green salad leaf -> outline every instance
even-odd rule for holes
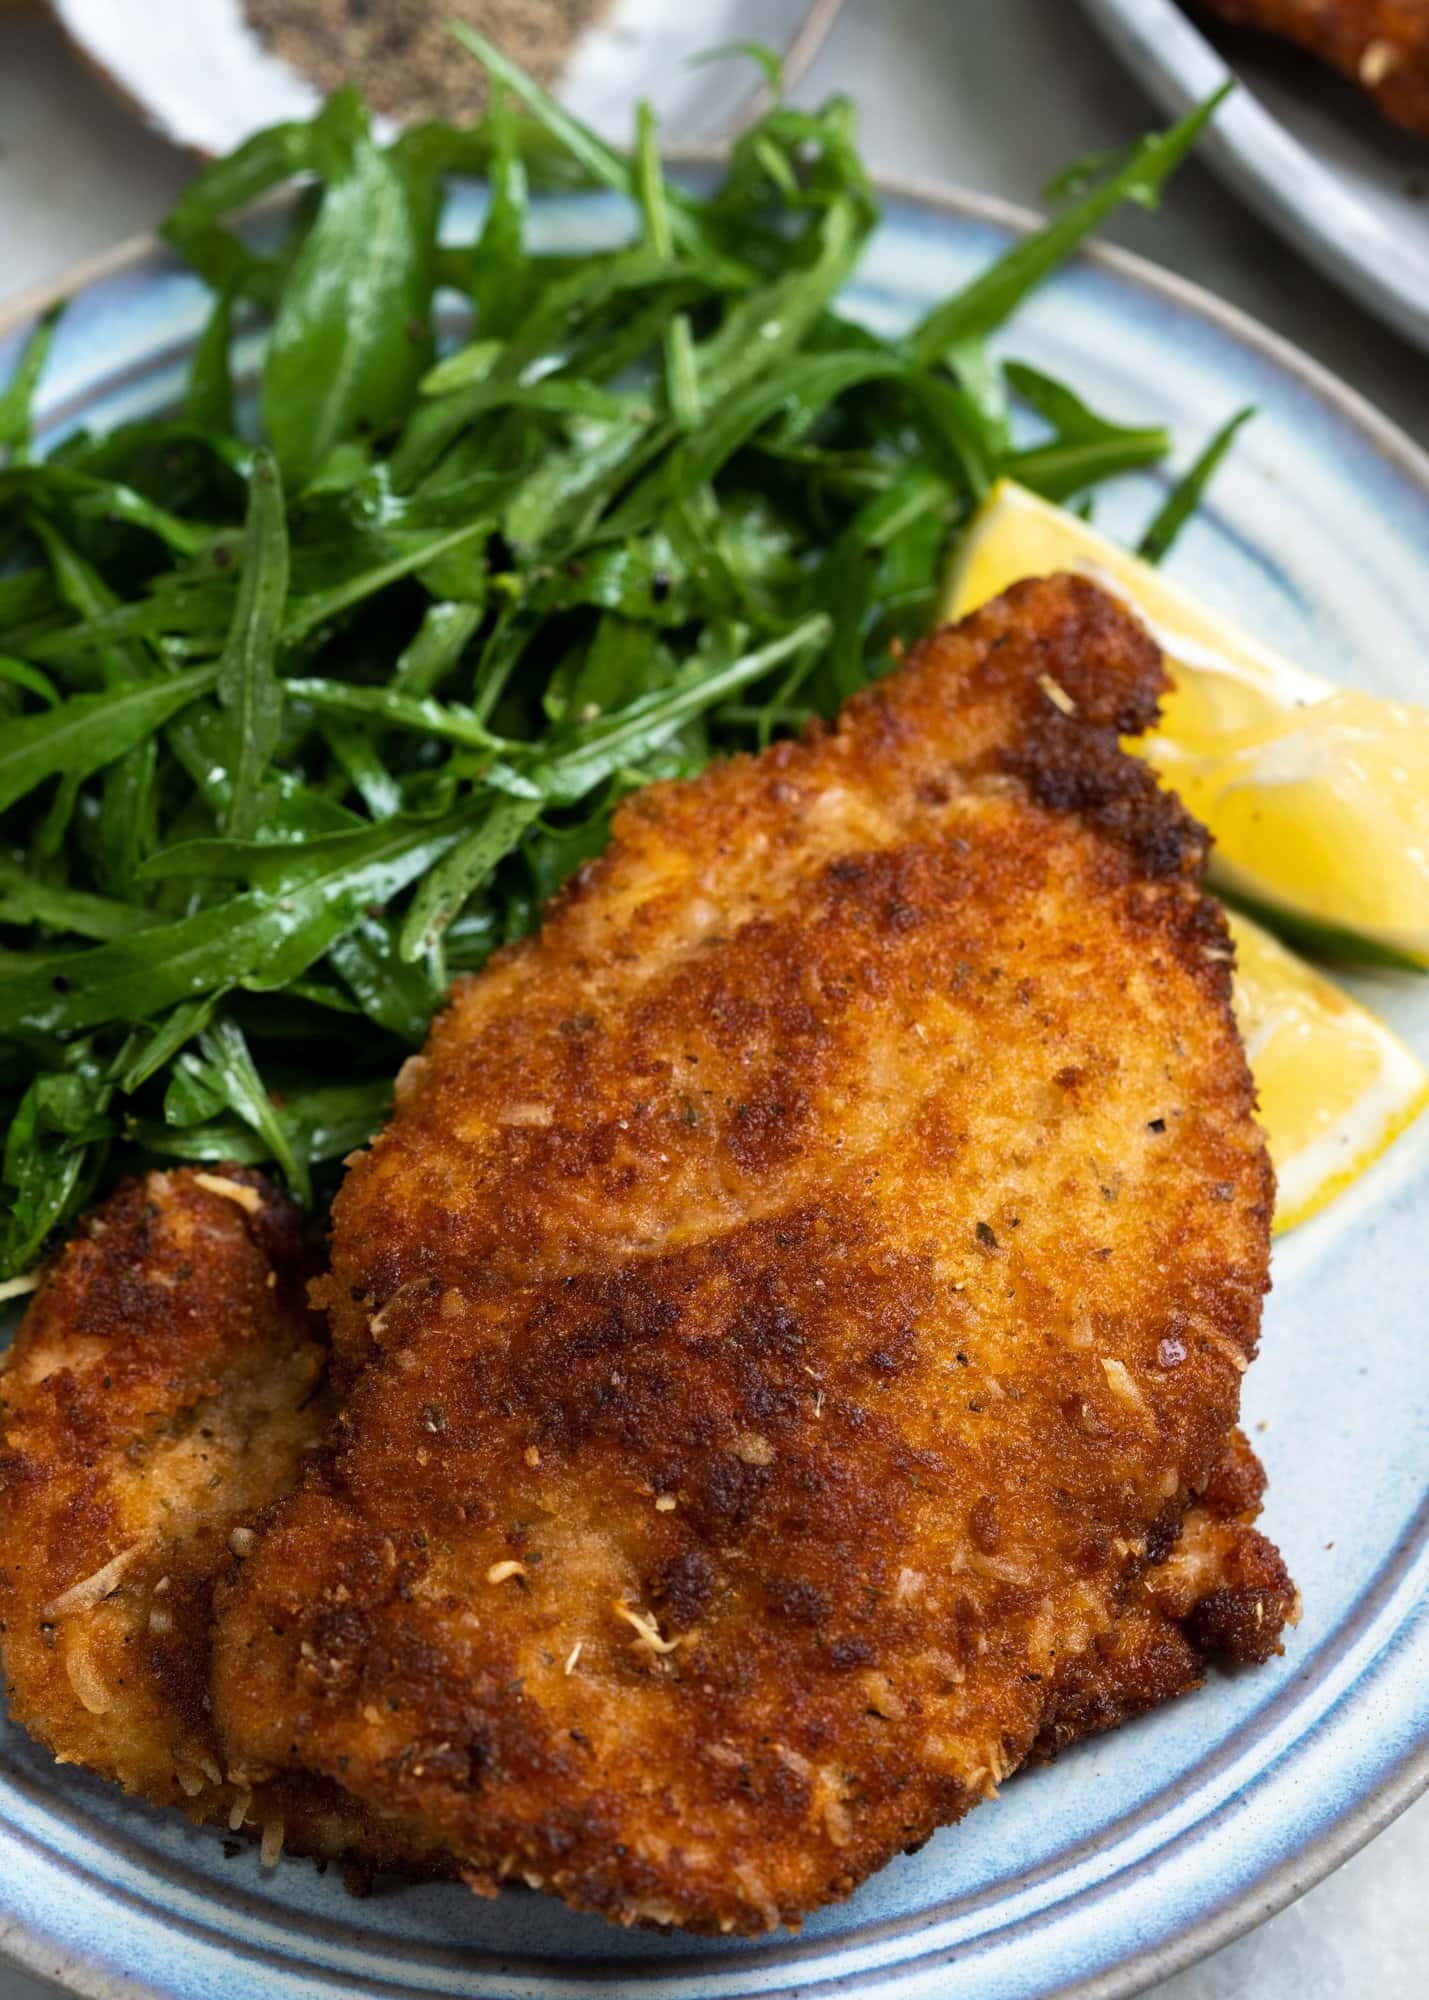
[[[255,830],[262,808],[264,779],[281,734],[285,696],[275,668],[288,592],[289,550],[281,477],[271,454],[262,449],[255,454],[251,473],[245,538],[232,624],[220,664],[216,692],[227,717],[225,736],[229,795],[224,829],[233,837],[243,837]]]
[[[1143,559],[1154,564],[1162,561],[1186,524],[1199,506],[1216,472],[1232,448],[1242,427],[1257,414],[1254,406],[1246,406],[1231,416],[1210,439],[1187,470],[1176,483],[1144,533],[1136,551]]]
[[[804,110],[775,99],[714,173],[671,174],[647,109],[628,155],[591,132],[476,33],[456,31],[490,75],[489,111],[467,130],[422,124],[383,144],[354,92],[255,138],[199,174],[163,231],[211,294],[179,408],[102,435],[45,435],[44,366],[64,323],[50,313],[18,350],[0,403],[0,1200],[0,1275],[21,1271],[113,1176],[157,1159],[267,1165],[306,1203],[324,1199],[341,1159],[382,1121],[399,1060],[420,1042],[453,977],[532,928],[544,900],[604,844],[624,794],[830,715],[928,624],[949,547],[990,485],[1005,473],[1067,501],[1170,450],[1160,424],[1093,411],[1075,388],[1007,358],[1007,321],[1120,201],[1153,204],[1216,107],[1080,171],[1066,206],[903,336],[870,329],[841,304],[878,219],[847,100]],[[535,188],[585,189],[583,248],[548,249],[530,202]],[[1229,429],[1203,454],[1148,532],[1151,554],[1168,547],[1230,442]],[[442,232],[453,175],[487,179],[482,222],[464,241]],[[294,199],[251,206],[296,177]]]

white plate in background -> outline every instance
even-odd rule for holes
[[[1271,40],[1253,41],[1238,33],[1228,44],[1234,68],[1175,0],[1081,0],[1084,10],[1161,108],[1178,116],[1235,76],[1241,86],[1222,107],[1198,151],[1266,220],[1354,298],[1421,346],[1429,349],[1429,143],[1386,123],[1367,96],[1303,53]]]
[[[652,101],[670,144],[711,137],[736,125],[758,97],[761,77],[748,58],[692,67],[692,57],[733,42],[758,40],[782,55],[788,84],[808,65],[840,9],[843,0],[614,0],[600,24],[582,35],[556,93],[563,103],[610,139],[624,142],[630,136],[632,104],[641,97]],[[80,55],[154,130],[179,145],[205,156],[225,154],[267,124],[310,117],[321,100],[315,85],[265,49],[238,0],[50,0],[53,13]]]

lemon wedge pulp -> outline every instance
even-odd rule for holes
[[[1283,1232],[1322,1209],[1370,1166],[1429,1103],[1429,1073],[1384,1024],[1250,920],[1232,913],[1230,921],[1236,947],[1235,1010],[1257,1087],[1260,1114],[1277,1174],[1276,1232]]]
[[[1398,959],[1429,967],[1429,710],[1335,687],[1282,659],[1078,519],[1005,479],[986,498],[960,549],[944,606],[946,616],[961,617],[1020,579],[1068,570],[1087,575],[1135,610],[1161,645],[1174,683],[1156,732],[1139,747],[1215,837],[1212,879],[1340,956]]]

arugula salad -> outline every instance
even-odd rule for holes
[[[930,623],[959,529],[1001,475],[1060,502],[1167,455],[1167,433],[1105,421],[1068,385],[989,353],[988,340],[1119,202],[1152,204],[1215,108],[1064,178],[1051,221],[899,338],[882,338],[841,314],[839,299],[879,218],[846,99],[808,111],[777,101],[710,176],[666,172],[648,111],[626,156],[586,130],[479,37],[465,37],[491,74],[490,112],[470,130],[421,124],[383,146],[352,92],[203,170],[162,231],[213,294],[180,409],[37,451],[34,414],[55,316],[36,329],[0,402],[0,1108],[4,1127],[0,1279],[29,1271],[50,1237],[123,1171],[170,1160],[262,1163],[310,1205],[383,1120],[399,1060],[419,1044],[451,980],[529,929],[567,874],[601,849],[620,796],[830,714]],[[528,194],[540,187],[610,190],[629,206],[628,240],[587,254],[547,254],[530,244]],[[440,230],[448,184],[474,174],[490,185],[476,240],[453,243]],[[1163,553],[1225,444],[1216,439],[1147,530],[1147,552]],[[252,204],[296,178],[286,206]]]

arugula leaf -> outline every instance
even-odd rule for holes
[[[308,1167],[342,1157],[371,1140],[392,1102],[392,1083],[385,1078],[376,1081],[323,1086],[284,1096],[282,1126],[288,1148],[299,1162]],[[197,1162],[232,1162],[261,1167],[274,1158],[268,1144],[253,1128],[235,1119],[218,1119],[177,1129],[156,1121],[130,1120],[125,1136],[155,1155]]]
[[[286,478],[297,487],[311,477],[335,446],[365,431],[381,431],[401,418],[431,360],[430,319],[435,253],[435,222],[400,163],[374,143],[364,117],[356,121],[340,169],[327,180],[318,216],[296,256],[281,293],[263,371],[262,410],[265,429]]]
[[[1234,85],[1230,82],[1168,131],[1146,137],[1094,187],[1040,231],[1023,239],[961,292],[931,311],[910,337],[909,349],[918,360],[934,361],[963,340],[986,336],[1005,321],[1025,297],[1071,256],[1090,233],[1124,200],[1154,209],[1167,181],[1185,158]]]
[[[398,657],[391,682],[395,692],[415,698],[428,697],[455,668],[463,652],[481,624],[482,606],[461,602],[440,601],[427,606],[419,632]]]
[[[384,763],[375,743],[375,732],[361,723],[330,718],[322,725],[322,734],[338,766],[345,774],[372,818],[379,820],[401,812],[404,802],[402,786]]]
[[[854,270],[871,225],[871,217],[863,203],[852,195],[833,196],[812,231],[813,255],[805,261],[796,261],[769,285],[736,300],[716,333],[699,347],[696,358],[704,396],[711,405],[761,376],[771,365],[797,350]]]
[[[187,1053],[178,1057],[178,1075],[189,1075],[206,1086],[213,1097],[259,1136],[267,1156],[278,1164],[293,1196],[305,1205],[310,1204],[312,1192],[306,1152],[294,1150],[284,1120],[263,1085],[241,1030],[231,1020],[220,1018],[199,1034],[200,1057]]]
[[[1143,560],[1156,564],[1163,559],[1200,503],[1211,480],[1232,447],[1241,427],[1257,414],[1255,406],[1246,406],[1231,417],[1212,437],[1192,465],[1173,487],[1165,502],[1145,531],[1137,551]]]
[[[531,286],[524,243],[528,188],[515,114],[508,88],[499,76],[489,78],[487,124],[491,146],[488,174],[490,193],[486,218],[471,257],[470,290],[480,337],[485,345],[490,336],[506,335],[519,325]]]
[[[1023,364],[1008,362],[1004,373],[1016,393],[1055,428],[1055,440],[1006,456],[1003,472],[1051,500],[1067,499],[1098,480],[1159,461],[1171,446],[1169,436],[1163,427],[1132,428],[1116,424],[1095,414],[1069,387]]]
[[[228,988],[218,987],[199,999],[180,1003],[163,1016],[150,1033],[137,1035],[121,1052],[121,1058],[116,1066],[118,1086],[125,1095],[133,1095],[152,1077],[169,1065],[183,1048],[208,1025],[216,1008],[226,996]]]
[[[865,684],[868,678],[866,660],[867,625],[877,580],[868,558],[930,513],[945,512],[953,497],[947,481],[935,471],[920,468],[861,508],[832,547],[820,570],[819,591],[831,615],[834,637],[827,668],[840,704]],[[787,682],[779,697],[786,703],[796,688]]]
[[[21,460],[27,456],[31,439],[33,398],[53,341],[54,334],[63,312],[63,304],[56,304],[43,315],[28,338],[15,372],[0,395],[0,452]]]
[[[197,555],[208,547],[215,537],[211,525],[188,523],[122,482],[106,480],[68,466],[26,464],[0,469],[0,504],[33,502],[37,506],[59,505],[79,521],[92,520],[126,523],[153,533],[178,555]]]
[[[159,919],[150,911],[127,901],[107,898],[49,883],[14,863],[0,860],[0,923],[19,925],[38,923],[51,930],[97,940],[109,940],[152,927]]]
[[[264,297],[272,267],[221,224],[221,218],[254,203],[259,196],[297,174],[321,170],[326,149],[325,128],[319,119],[308,123],[291,122],[257,132],[231,154],[204,167],[160,227],[161,236],[216,290],[233,289]]]
[[[234,426],[234,404],[230,360],[234,300],[237,287],[231,284],[216,292],[214,303],[194,351],[185,396],[185,415],[195,428],[212,432],[231,432]]]
[[[758,41],[745,39],[734,41],[714,47],[688,59],[687,67],[697,68],[735,57],[742,57],[755,63],[761,71],[766,87],[777,99],[783,94],[783,67],[781,57],[774,49]]]
[[[435,465],[450,445],[483,417],[507,410],[590,416],[597,419],[619,419],[632,407],[629,400],[588,383],[556,376],[525,384],[504,379],[482,379],[422,403],[414,413],[392,462],[392,478],[403,491],[416,483]]]
[[[253,457],[241,574],[229,635],[218,669],[216,696],[227,717],[226,760],[230,786],[224,829],[236,839],[251,836],[262,808],[264,779],[280,734],[284,698],[275,663],[287,602],[289,570],[288,534],[281,477],[272,455],[260,449]]]
[[[52,683],[42,672],[25,661],[10,658],[0,653],[0,682],[7,682],[34,694],[52,708],[58,706],[60,697]]]
[[[654,254],[668,261],[674,257],[675,240],[668,190],[658,158],[657,124],[649,104],[640,104],[637,115],[636,187],[644,217],[647,240]],[[689,431],[699,422],[703,407],[689,315],[676,311],[663,330],[667,402],[672,417],[680,430]]]
[[[363,1013],[380,1028],[397,1037],[409,1048],[421,1047],[433,1014],[443,997],[442,983],[433,978],[430,964],[416,965],[399,949],[393,920],[370,916],[331,945],[327,958],[343,979]],[[419,896],[446,862],[440,860],[419,886]]]
[[[158,752],[157,739],[151,734],[106,769],[102,783],[95,849],[95,872],[102,886],[116,895],[133,894],[138,870],[156,835]],[[71,770],[66,779],[72,783],[76,774]]]
[[[45,550],[60,597],[97,636],[96,648],[104,676],[111,684],[141,678],[147,671],[147,663],[137,650],[109,638],[103,629],[110,614],[116,609],[116,596],[95,567],[70,545],[55,526],[40,513],[32,513],[29,523]]]
[[[291,599],[281,635],[285,645],[295,646],[345,613],[397,582],[440,561],[444,557],[490,535],[490,524],[480,520],[445,531],[414,536],[409,547],[385,562],[360,568],[339,584]]]
[[[210,842],[201,872],[246,874],[256,888],[145,932],[0,977],[0,1028],[63,1032],[144,1018],[218,987],[243,983],[255,990],[277,990],[301,976],[370,907],[379,906],[421,875],[465,832],[474,810],[469,806],[437,822],[392,821],[293,845]],[[176,856],[153,856],[149,873]]]
[[[8,1274],[28,1269],[40,1254],[51,1231],[82,1204],[101,1167],[111,1129],[105,1118],[113,1091],[98,1072],[86,1047],[76,1050],[68,1068],[34,1077],[9,1124],[0,1176],[7,1190],[6,1215],[0,1230],[0,1268]]]
[[[763,677],[776,665],[827,640],[831,632],[831,620],[816,613],[779,638],[709,674],[669,690],[658,690],[637,698],[616,714],[593,723],[567,748],[557,747],[529,773],[548,805],[571,805],[624,767],[665,746],[687,721]]]
[[[727,393],[720,409],[703,424],[698,434],[678,444],[666,462],[653,472],[601,529],[602,537],[619,538],[637,533],[656,520],[678,491],[698,487],[714,477],[736,451],[778,412],[804,423],[850,388],[899,374],[900,365],[895,357],[877,352],[836,353],[791,359],[735,393]]]
[[[436,864],[417,889],[403,926],[398,946],[402,960],[411,963],[428,955],[474,891],[491,875],[500,861],[512,850],[539,813],[539,801],[499,796],[491,800],[486,816]]]
[[[161,680],[153,680],[103,693],[74,696],[42,714],[23,717],[9,723],[0,750],[0,812],[49,778],[61,774],[82,781],[152,735],[155,729],[215,687],[218,676],[217,668],[202,668]]]
[[[565,109],[483,35],[465,24],[453,23],[452,33],[483,65],[494,83],[505,86],[524,102],[529,112],[595,181],[624,194],[630,187],[630,168],[624,157]]]
[[[355,686],[344,682],[297,677],[283,683],[288,697],[334,714],[371,719],[388,727],[483,749],[503,749],[503,742],[477,721],[471,710],[430,697],[411,696],[386,687]]]
[[[1134,142],[1114,148],[1090,151],[1073,160],[1044,185],[1039,199],[1047,206],[1053,207],[1083,194],[1123,165],[1135,146]]]

